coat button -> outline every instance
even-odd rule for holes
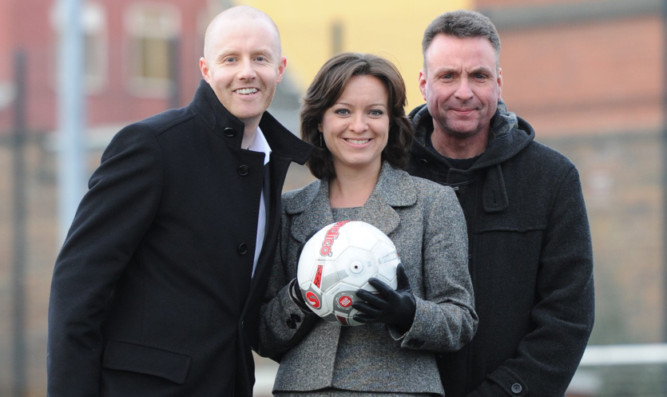
[[[243,164],[243,165],[238,166],[237,171],[240,176],[247,176],[249,172],[249,168],[247,165]]]
[[[519,394],[523,391],[523,387],[519,383],[515,383],[511,385],[511,391],[515,394]]]
[[[301,322],[301,318],[299,315],[295,314],[291,314],[290,318],[286,320],[286,322],[287,326],[291,329],[296,329],[298,323]]]
[[[245,243],[240,243],[237,248],[237,252],[241,255],[246,255],[248,252],[248,245]]]
[[[235,132],[237,131],[230,127],[225,127],[223,131],[223,133],[226,137],[231,138],[235,137],[237,133]]]

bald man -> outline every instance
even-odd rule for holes
[[[50,298],[47,365],[48,371],[48,396],[142,396],[251,396],[255,376],[251,348],[254,343],[259,301],[266,284],[275,249],[281,190],[290,162],[304,163],[312,149],[278,123],[267,111],[287,64],[282,55],[278,30],[272,20],[259,10],[243,6],[228,9],[215,17],[207,29],[203,57],[198,61],[203,78],[189,106],[171,110],[127,126],[118,132],[103,154],[100,167],[93,174],[55,265]]]

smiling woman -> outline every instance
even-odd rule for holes
[[[405,84],[400,74],[394,65],[382,58],[368,54],[345,53],[332,58],[323,65],[306,93],[301,113],[301,133],[304,140],[318,147],[308,162],[308,167],[316,178],[334,178],[337,171],[334,166],[331,150],[323,143],[323,121],[327,113],[332,111],[345,92],[348,97],[353,98],[362,94],[358,87],[348,88],[352,80],[361,80],[364,84],[375,88],[374,95],[364,98],[369,103],[360,106],[384,106],[388,124],[387,140],[382,150],[382,160],[387,161],[396,168],[403,168],[407,160],[407,149],[412,139],[412,128],[405,115]],[[365,118],[375,117],[380,107],[373,109]],[[350,109],[339,109],[342,113],[347,113]],[[357,106],[361,105],[357,100]]]
[[[307,163],[311,172],[320,179],[300,189],[284,194],[279,250],[261,311],[258,354],[281,360],[273,391],[275,396],[353,396],[389,396],[444,395],[435,360],[435,352],[458,349],[472,338],[477,323],[467,265],[467,242],[463,215],[453,190],[412,176],[403,171],[413,132],[404,112],[405,86],[397,69],[385,59],[370,54],[343,53],[324,63],[306,94],[301,114],[302,138],[318,147]],[[376,277],[367,281],[380,293],[371,296],[358,291],[352,307],[360,312],[352,319],[364,325],[348,328],[322,320],[305,306],[304,299],[296,286],[297,264],[304,245],[313,233],[332,223],[348,220],[367,222],[391,238],[401,261],[396,271],[396,289]],[[312,357],[319,357],[314,371]]]
[[[343,193],[344,185],[340,183],[340,177],[333,180],[330,189],[330,199],[333,206],[348,207],[363,205],[375,184],[381,165],[381,154],[387,144],[389,132],[388,99],[386,88],[378,78],[366,75],[359,75],[351,78],[336,103],[325,112],[320,127],[326,146],[332,155],[334,168],[338,176],[357,173],[368,175],[370,184],[365,182],[347,194]]]

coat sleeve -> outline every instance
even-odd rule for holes
[[[299,248],[295,242],[290,243],[289,230],[289,220],[284,215],[281,221],[281,228],[275,262],[272,268],[270,277],[263,304],[260,309],[259,334],[259,345],[257,351],[261,356],[268,357],[280,362],[280,357],[294,346],[308,333],[319,318],[313,313],[305,313],[291,298],[288,290],[290,281],[296,277],[296,263],[298,256]]]
[[[416,296],[416,310],[413,324],[401,342],[401,346],[406,348],[441,352],[458,350],[472,339],[475,333],[478,319],[474,307],[474,297],[472,284],[468,269],[468,245],[465,219],[458,201],[452,189],[433,184],[434,190],[425,195],[430,205],[426,206],[423,215],[422,277],[423,281],[423,296]]]
[[[103,346],[102,329],[108,304],[113,297],[114,287],[152,221],[157,210],[163,178],[159,148],[152,134],[143,133],[135,126],[130,126],[118,133],[103,154],[101,164],[89,180],[89,190],[81,201],[65,242],[56,261],[52,280],[49,306],[47,360],[48,396],[94,396],[99,395]]]
[[[572,165],[558,184],[554,184],[556,191],[544,239],[536,288],[536,302],[531,312],[534,327],[519,343],[516,354],[487,376],[485,380],[470,396],[525,395],[538,396],[562,396],[566,389],[581,359],[593,326],[594,318],[594,295],[592,247],[589,226],[578,173]]]

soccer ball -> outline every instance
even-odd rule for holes
[[[396,269],[400,261],[395,246],[388,236],[374,226],[364,222],[347,220],[327,225],[312,236],[305,244],[299,258],[297,273],[297,282],[306,303],[312,311],[327,321],[351,326],[362,325],[352,318],[358,311],[351,306],[357,298],[356,291],[361,288],[374,292],[378,292],[368,282],[369,278],[374,277],[383,281],[394,289],[397,288]]]

